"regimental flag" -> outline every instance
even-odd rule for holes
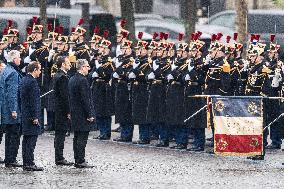
[[[231,156],[248,156],[261,155],[263,151],[263,112],[262,99],[258,98],[226,98],[218,97],[212,99],[213,118],[215,130],[214,137],[214,150],[215,154]]]

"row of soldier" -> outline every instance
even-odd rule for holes
[[[169,42],[167,33],[154,33],[152,42],[142,41],[143,33],[139,32],[137,46],[127,39],[129,33],[124,27],[126,22],[122,21],[121,28],[117,35],[116,57],[111,56],[111,43],[107,38],[109,31],[105,31],[103,36],[98,36],[99,28],[96,28],[89,47],[86,44],[84,38],[86,30],[80,26],[81,20],[70,36],[62,36],[60,27],[55,30],[50,29],[47,40],[42,39],[43,26],[34,19],[33,28],[27,29],[29,36],[24,46],[16,45],[17,30],[12,28],[10,23],[1,42],[2,57],[4,61],[7,53],[11,50],[17,48],[22,52],[24,62],[23,67],[28,63],[35,60],[40,62],[42,66],[42,75],[39,82],[42,94],[52,89],[51,75],[57,71],[56,63],[59,56],[67,56],[70,62],[74,63],[79,59],[87,59],[92,70],[88,76],[96,115],[96,123],[100,131],[99,140],[109,140],[111,136],[111,117],[115,114],[115,121],[120,124],[121,136],[113,141],[126,142],[131,142],[133,134],[133,125],[139,125],[139,144],[149,144],[151,139],[151,130],[157,129],[159,137],[158,147],[168,147],[170,142],[173,138],[177,144],[171,148],[182,149],[187,149],[189,133],[193,136],[193,145],[187,150],[196,151],[203,151],[205,144],[205,129],[207,125],[206,116],[212,118],[212,112],[202,112],[187,122],[183,120],[192,115],[206,104],[207,99],[192,97],[196,95],[223,95],[227,96],[234,95],[241,96],[245,95],[254,96],[277,96],[282,95],[283,64],[279,59],[279,53],[280,47],[274,41],[275,35],[271,35],[271,43],[267,46],[259,42],[259,35],[251,35],[251,40],[248,46],[245,59],[242,58],[243,50],[243,45],[237,42],[237,34],[234,34],[232,41],[230,36],[226,36],[226,43],[221,42],[223,37],[221,33],[213,34],[209,49],[205,48],[205,43],[199,39],[202,32],[192,33],[190,43],[183,43],[183,34],[179,34],[178,38],[180,42],[176,44]],[[264,104],[266,125],[278,116],[281,103],[277,101],[269,101]],[[278,133],[277,127],[272,127],[271,132],[272,143],[269,148],[281,148],[281,138]],[[69,77],[74,75],[76,69],[74,64],[68,72]],[[209,119],[209,123],[214,131],[212,119]],[[263,159],[263,155],[252,159]],[[46,107],[43,99],[42,110]],[[263,144],[267,145],[266,137]]]

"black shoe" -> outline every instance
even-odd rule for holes
[[[56,165],[69,166],[73,165],[73,163],[72,162],[68,162],[68,161],[64,159],[65,160],[57,161],[55,163]]]
[[[150,140],[159,140],[159,137],[157,136],[152,135],[150,138]]]
[[[95,166],[89,165],[85,162],[78,164],[76,162],[74,166],[77,168],[92,168]]]
[[[158,147],[169,147],[169,142],[161,141],[155,146]]]
[[[264,156],[262,155],[257,155],[255,156],[247,157],[247,159],[256,160],[264,160]]]
[[[175,146],[169,147],[172,149],[179,149],[179,150],[183,149],[187,149],[187,145],[183,144],[178,144]]]
[[[137,144],[142,145],[150,144],[150,140],[139,140],[134,142],[133,143],[133,144]]]
[[[5,162],[0,156],[0,164],[4,164]]]
[[[26,171],[42,171],[45,170],[41,167],[37,167],[36,165],[31,165],[33,166],[23,166],[23,170]]]
[[[202,147],[193,147],[186,150],[191,151],[197,152],[204,151],[204,148]]]
[[[111,130],[113,132],[121,132],[121,127],[120,126],[115,129]]]
[[[281,145],[277,145],[271,144],[269,145],[268,145],[264,148],[267,149],[281,149]]]
[[[110,138],[111,137],[103,136],[100,135],[96,137],[93,137],[93,139],[102,140],[109,140]]]
[[[16,167],[22,167],[21,163],[20,165],[16,160],[16,162],[10,163],[5,163],[5,167],[9,168]]]
[[[126,143],[132,142],[132,139],[120,138],[121,137],[113,139],[113,141],[118,142],[128,142]]]

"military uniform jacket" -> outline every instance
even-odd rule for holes
[[[68,124],[69,120],[68,121],[67,115],[70,114],[69,100],[68,91],[68,85],[69,79],[68,75],[62,70],[60,68],[56,74],[55,73],[53,84],[55,103],[55,130],[65,130],[65,131],[69,130]]]
[[[149,96],[148,83],[145,77],[145,76],[152,68],[150,58],[149,60],[147,56],[143,57],[140,57],[136,58],[138,59],[140,63],[138,67],[134,69],[131,70],[130,73],[133,72],[136,76],[136,77],[132,82],[132,113],[133,123],[136,124],[144,124],[148,123],[146,115],[147,115],[147,107]]]
[[[154,80],[150,80],[150,87],[148,104],[147,115],[147,121],[150,123],[164,123],[166,120],[166,96],[167,84],[165,79],[168,74],[170,71],[171,67],[169,62],[167,62],[167,58],[157,58],[153,63],[153,67],[152,71],[155,75],[155,79]],[[157,65],[158,67],[154,66]]]
[[[114,70],[114,66],[112,62],[110,61],[109,56],[102,57],[102,59],[100,62],[102,65],[98,68],[93,67],[95,69],[91,74],[95,71],[98,75],[98,77],[94,78],[93,79],[91,88],[95,111],[97,117],[108,117],[113,115],[114,113],[114,99],[113,95],[112,87],[110,84],[111,76]]]
[[[132,123],[132,119],[131,98],[131,85],[129,82],[128,78],[128,74],[131,68],[132,68],[131,63],[131,62],[133,58],[131,56],[127,56],[122,59],[122,64],[116,69],[116,73],[119,75],[119,79],[115,79],[116,86],[115,95],[115,119],[116,123]]]
[[[69,98],[71,117],[71,124],[74,131],[85,131],[83,132],[91,131],[92,126],[91,122],[87,121],[87,119],[95,116],[95,115],[92,98],[91,97],[91,93],[88,81],[86,77],[79,73],[77,73],[71,78],[70,79],[68,84]]]

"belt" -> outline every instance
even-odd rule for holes
[[[119,78],[118,83],[128,83],[126,81],[120,79]]]
[[[97,82],[105,82],[105,80],[101,79],[96,79]]]
[[[160,84],[164,81],[160,80],[156,80],[152,83],[155,84]]]
[[[198,86],[198,82],[193,82],[189,81],[188,84],[188,86]]]
[[[175,85],[173,84],[180,85],[181,85],[181,82],[174,81],[170,84]]]

